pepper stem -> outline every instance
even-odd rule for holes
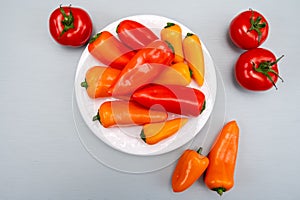
[[[94,121],[98,121],[96,120],[100,121],[100,117],[99,112],[96,113],[98,114],[94,116],[92,120]]]
[[[101,37],[99,36],[103,33],[101,32],[96,34],[90,39],[89,44],[90,42],[90,44],[97,40],[99,38],[97,37]]]
[[[187,37],[194,35],[193,33],[187,33],[186,36]]]
[[[146,137],[143,129],[140,134],[141,139],[146,143]]]
[[[172,53],[175,54],[175,50],[172,44],[166,40],[165,41],[170,49],[171,49]]]
[[[226,190],[225,188],[221,187],[217,188],[212,189],[217,192],[221,197],[222,195]]]
[[[206,106],[206,100],[204,100],[200,113],[200,114],[205,110]]]
[[[88,84],[86,80],[86,78],[84,82],[81,82],[81,87],[83,87],[87,89],[88,88]]]
[[[167,21],[167,25],[163,28],[168,28],[175,25],[174,23],[168,22]]]
[[[197,151],[197,153],[201,155],[201,153],[203,149],[201,146]]]

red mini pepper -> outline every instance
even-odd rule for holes
[[[139,89],[134,92],[131,98],[136,102],[148,108],[149,108],[155,105],[161,105],[159,106],[155,106],[159,109],[164,109],[169,112],[189,116],[196,116],[200,115],[205,108],[205,95],[201,91],[197,89],[184,86],[176,85],[168,85],[150,84],[146,86]]]
[[[151,81],[163,70],[165,66],[170,66],[174,58],[174,53],[172,47],[170,47],[168,43],[160,40],[156,40],[143,49],[139,50],[136,54],[124,68],[121,72],[117,78],[117,80],[114,84],[110,89],[111,95],[116,96],[131,95],[134,90],[143,85]]]
[[[152,42],[158,39],[158,37],[148,28],[142,24],[138,22],[131,20],[124,20],[119,23],[119,24],[116,30],[121,41],[129,47],[133,49],[133,50],[137,50],[143,48],[148,45]]]
[[[135,54],[136,53],[127,47],[108,31],[102,31],[104,32],[97,33],[90,41],[88,46],[88,50],[92,56],[98,60],[105,65],[118,69],[123,69]]]

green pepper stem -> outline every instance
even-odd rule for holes
[[[88,84],[86,80],[86,78],[84,82],[81,82],[81,87],[83,87],[87,89],[88,88]]]
[[[217,188],[212,189],[217,192],[221,197],[222,195],[226,190],[225,188],[221,187]]]
[[[89,42],[90,44],[97,40],[98,36],[99,38],[102,33],[103,32],[101,32],[96,34],[89,40]]]
[[[175,54],[175,50],[172,44],[166,40],[165,41],[170,49],[171,49],[173,54]]]
[[[143,129],[140,134],[141,139],[145,142],[146,142],[146,137]]]
[[[205,110],[206,106],[206,100],[204,100],[203,105],[201,109],[200,114]]]
[[[98,114],[94,116],[92,120],[94,121],[98,121],[96,120],[100,121],[100,117],[99,112],[96,113]]]
[[[197,151],[197,153],[201,155],[201,153],[203,149],[201,146]]]
[[[193,33],[187,33],[186,36],[187,37],[194,35]]]
[[[168,28],[175,25],[174,23],[168,22],[167,21],[167,25],[163,28]]]

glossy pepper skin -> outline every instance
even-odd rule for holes
[[[88,50],[93,57],[105,65],[118,69],[123,69],[126,65],[133,57],[135,54],[135,52],[128,48],[113,35],[110,32],[106,31],[102,31],[104,32],[97,33],[90,41],[88,46]]]
[[[132,100],[148,108],[150,108],[155,105],[159,105],[163,107],[158,106],[157,109],[165,110],[172,113],[179,114],[187,116],[192,116],[197,117],[205,108],[205,96],[200,90],[193,88],[177,85],[168,85],[150,84],[143,87],[134,92],[132,96]]]
[[[162,40],[167,41],[174,47],[175,55],[174,62],[176,63],[185,61],[184,60],[184,58],[182,46],[182,30],[180,26],[176,24],[172,23],[169,22],[161,31],[160,33],[161,37]]]
[[[157,143],[173,135],[179,131],[181,127],[185,125],[188,120],[187,118],[176,118],[174,119],[168,120],[164,122],[146,124],[144,125],[140,135],[141,139],[146,143],[150,145],[156,144]]]
[[[173,64],[169,67],[165,68],[165,70],[156,78],[155,78],[153,82],[155,83],[165,85],[163,84],[172,85],[181,85],[186,86],[190,84],[191,82],[191,76],[189,68],[187,64],[183,62],[180,62]]]
[[[206,156],[202,155],[201,154],[202,148],[201,148],[197,151],[189,149],[185,150],[184,152],[179,159],[172,176],[172,187],[174,192],[181,192],[185,190],[191,186],[204,172],[209,164],[209,160]]]
[[[183,40],[183,48],[185,59],[189,66],[192,72],[192,76],[193,78],[199,86],[202,86],[204,82],[205,70],[204,56],[203,54],[202,45],[198,36],[194,34],[188,32],[186,36]]]
[[[156,40],[143,49],[139,50],[126,66],[122,70],[120,74],[117,78],[117,80],[110,89],[112,96],[120,96],[128,94],[131,95],[133,91],[142,85],[150,82],[163,70],[165,66],[170,66],[174,58],[174,53],[171,47],[165,42],[160,40]]]
[[[158,37],[148,28],[142,24],[138,22],[131,20],[122,20],[117,27],[116,31],[121,41],[129,47],[134,50],[138,50],[143,48],[150,44],[152,42],[158,39]]]
[[[87,93],[90,98],[96,98],[107,97],[111,96],[108,92],[109,87],[110,87],[120,73],[120,70],[114,68],[103,66],[95,66],[91,68],[86,72],[85,80],[81,83],[82,87],[86,88]]]
[[[204,181],[208,188],[215,191],[220,195],[229,190],[234,186],[234,174],[235,168],[238,149],[239,133],[239,128],[236,121],[229,121],[223,128],[220,132],[215,142],[210,151],[208,156],[210,163],[207,169],[205,174]]]
[[[96,116],[94,116],[93,121],[99,121],[103,127],[107,128],[114,126],[121,126],[140,125],[157,122],[161,122],[166,120],[169,115],[165,112],[161,111],[150,110],[143,107],[135,103],[130,101],[125,101],[118,100],[114,101],[107,101],[101,104],[99,108]]]

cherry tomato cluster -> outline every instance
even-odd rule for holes
[[[245,52],[240,55],[235,65],[235,76],[238,83],[244,88],[249,90],[258,91],[262,91],[267,90],[273,87],[273,86],[277,89],[276,83],[278,79],[283,80],[279,75],[277,64],[278,62],[283,56],[277,59],[274,54],[270,51],[266,49],[260,47],[266,40],[268,36],[269,32],[269,25],[267,21],[263,15],[256,11],[250,9],[239,14],[232,20],[229,29],[229,35],[234,45],[235,45],[239,48],[246,50]]]

